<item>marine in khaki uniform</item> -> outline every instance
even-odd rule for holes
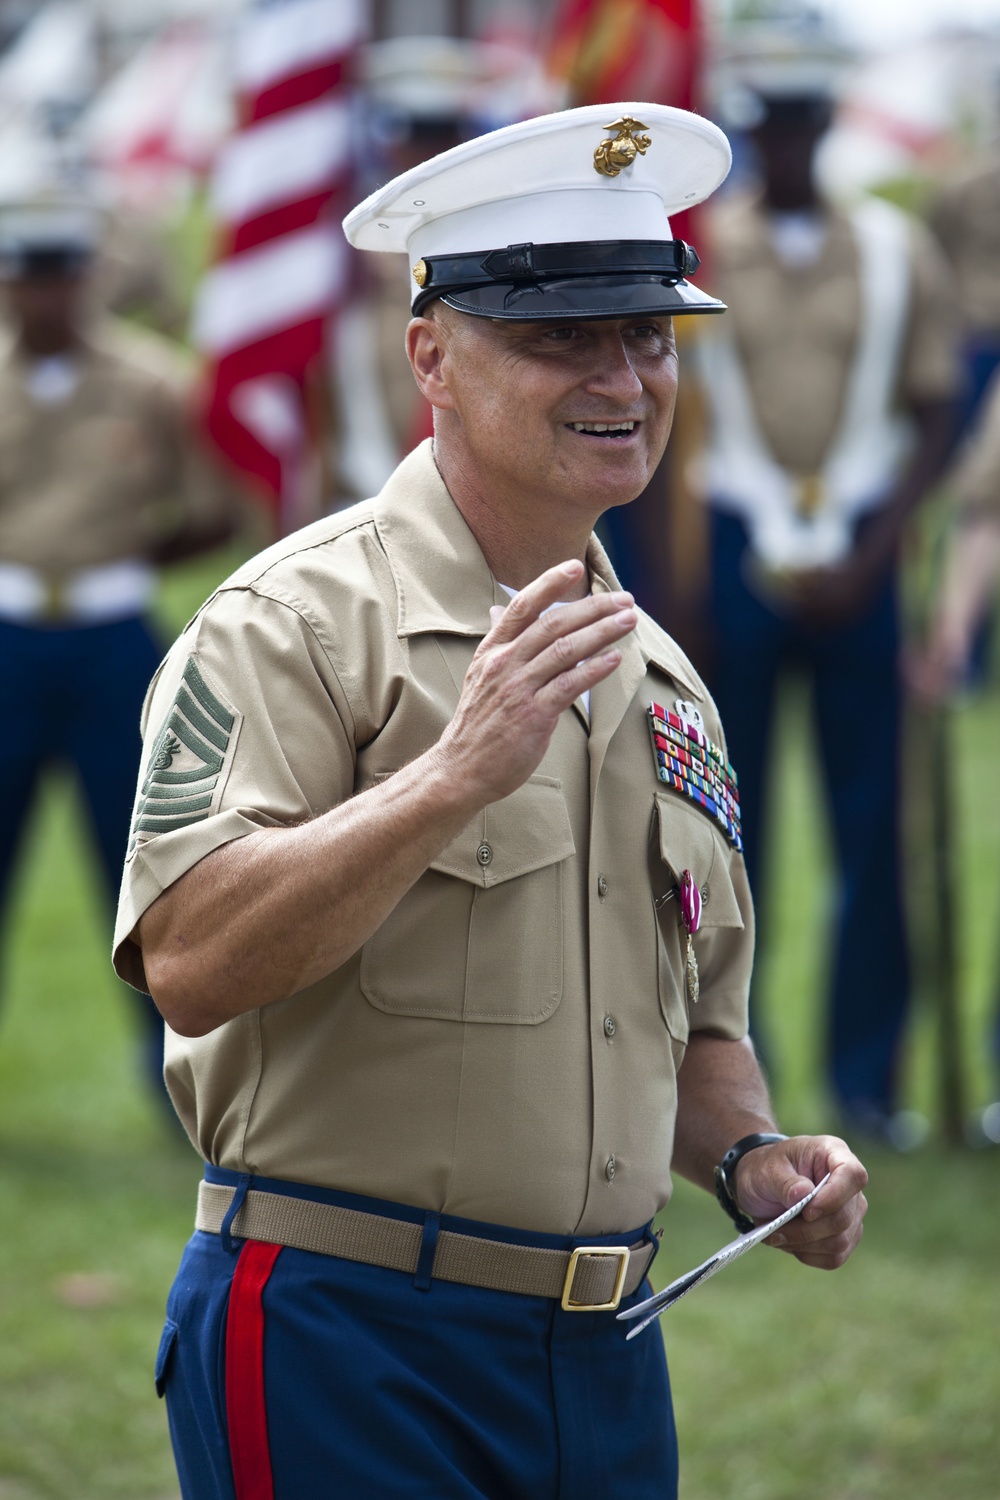
[[[924,699],[934,705],[952,698],[968,684],[977,638],[996,603],[1000,573],[1000,375],[995,375],[987,390],[980,413],[947,483],[955,505],[952,531],[946,551],[938,595],[932,611],[928,641],[909,661],[911,684]],[[1000,1101],[995,1100],[984,1109],[972,1133],[986,1142],[1000,1144]],[[990,1036],[994,1077],[1000,1076],[1000,995],[995,987]]]
[[[332,476],[335,506],[363,499],[379,491],[402,457],[432,431],[431,410],[414,383],[403,347],[410,314],[410,270],[404,254],[357,257],[353,271],[359,284],[338,313],[330,344],[333,402]],[[374,162],[366,163],[376,182],[395,177],[482,131],[482,116],[495,87],[488,75],[489,49],[476,42],[446,36],[396,37],[366,45],[359,56],[361,91],[377,145]]]
[[[41,773],[54,763],[69,763],[83,791],[110,903],[115,899],[125,850],[140,746],[136,728],[146,683],[161,654],[146,619],[152,596],[155,564],[192,555],[225,539],[234,529],[235,502],[198,454],[186,424],[181,376],[160,354],[155,374],[147,354],[135,358],[128,335],[87,317],[89,268],[98,225],[88,204],[49,199],[0,209],[0,257],[10,324],[0,356],[0,680],[5,726],[0,759],[5,792],[0,820],[0,904],[8,894],[21,835]],[[150,1070],[156,1089],[162,1091],[162,1023],[151,1005],[141,1001]]]
[[[752,134],[760,165],[760,187],[721,206],[712,222],[715,287],[731,309],[704,341],[704,386],[712,423],[705,469],[711,528],[711,627],[716,643],[710,678],[740,775],[748,869],[755,900],[761,891],[777,685],[790,669],[804,674],[810,686],[837,861],[836,918],[826,1044],[831,1092],[845,1127],[906,1146],[914,1121],[900,1112],[896,1089],[910,993],[899,829],[900,699],[896,561],[903,524],[940,471],[950,438],[957,365],[945,267],[926,230],[880,200],[866,200],[844,213],[825,203],[813,178],[814,153],[831,120],[832,97],[822,88],[795,88],[794,76],[759,93],[760,118]]]
[[[717,1162],[726,1211],[767,1219],[832,1175],[784,1244],[808,1265],[839,1266],[860,1239],[865,1170],[841,1140],[779,1136],[745,1027],[753,935],[735,782],[715,708],[687,659],[619,587],[591,530],[603,507],[635,498],[663,453],[676,384],[671,315],[722,309],[684,278],[691,254],[670,232],[667,210],[708,195],[730,164],[724,136],[700,118],[649,104],[581,109],[505,128],[404,174],[344,221],[353,245],[406,253],[414,271],[407,348],[419,388],[435,408],[435,438],[405,459],[378,496],[279,543],[227,581],[177,641],[146,703],[146,750],[115,940],[118,972],[151,988],[169,1023],[168,1087],[207,1164],[196,1225],[172,1293],[158,1363],[185,1500],[258,1493],[476,1497],[676,1496],[676,1449],[662,1342],[654,1332],[628,1341],[614,1311],[635,1307],[654,1246],[649,1220],[669,1200],[671,1167],[711,1189]]]
[[[948,480],[955,503],[955,524],[944,568],[927,651],[918,668],[917,686],[933,698],[948,694],[960,686],[970,664],[976,632],[988,613],[1000,572],[1000,377],[995,377],[988,389],[979,419]]]
[[[986,160],[975,163],[942,188],[931,207],[929,223],[951,266],[961,328],[965,376],[962,407],[963,426],[967,425],[980,404],[995,369],[1000,363],[1000,152],[995,152]]]

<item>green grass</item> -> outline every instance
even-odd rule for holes
[[[192,1218],[198,1162],[161,1120],[141,1090],[129,1000],[108,971],[103,913],[69,789],[57,782],[39,809],[13,912],[0,1029],[0,1500],[176,1500],[163,1406],[152,1394],[152,1367],[168,1287]],[[948,1152],[935,1143],[907,1158],[872,1155],[871,1213],[861,1254],[836,1276],[816,1273],[762,1248],[684,1301],[664,1319],[682,1448],[683,1500],[996,1500],[1000,1470],[997,1237],[1000,1152]],[[823,827],[800,699],[793,692],[786,700],[779,858],[774,875],[775,943],[763,963],[764,998],[774,1022],[777,1100],[786,1129],[813,1129],[829,1121],[818,1044],[828,885]],[[985,1046],[1000,907],[1000,801],[981,797],[1000,744],[1000,705],[993,696],[964,711],[958,723],[965,1048],[972,1103],[986,1103],[993,1087]],[[712,1200],[681,1183],[668,1213],[657,1273],[661,1282],[696,1263],[727,1238],[727,1223]],[[927,1006],[915,1020],[907,1074],[907,1102],[934,1110],[934,1018]],[[217,560],[173,575],[164,592],[163,617],[176,626],[204,594],[221,564]],[[66,1305],[66,1276],[93,1276],[97,1306]]]

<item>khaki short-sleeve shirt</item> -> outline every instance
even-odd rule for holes
[[[975,334],[1000,335],[1000,157],[976,164],[943,189],[932,208],[930,223],[951,264],[952,282],[964,326]]]
[[[720,203],[710,217],[715,292],[728,304],[727,328],[736,340],[758,422],[774,460],[795,474],[819,472],[837,432],[858,342],[861,313],[860,258],[850,218],[831,209],[824,242],[817,258],[794,268],[782,262],[775,247],[766,213],[755,198],[737,197]],[[896,385],[897,403],[951,398],[958,384],[954,318],[942,293],[948,274],[942,255],[925,228],[914,220],[909,226],[911,283],[909,306]]]
[[[617,672],[592,692],[589,720],[581,704],[565,712],[539,770],[511,796],[487,806],[437,858],[358,954],[320,982],[191,1040],[167,1033],[167,1081],[184,1124],[207,1160],[233,1169],[352,1191],[487,1221],[549,1232],[607,1233],[646,1222],[668,1199],[679,1068],[692,1027],[735,1039],[745,1035],[753,919],[743,862],[712,817],[657,779],[646,714],[649,700],[695,699],[716,742],[722,731],[706,690],[672,640],[643,616]],[[117,972],[136,986],[144,979],[135,923],[158,894],[213,849],[257,829],[317,817],[396,772],[437,740],[453,714],[472,653],[489,627],[489,607],[508,602],[439,476],[429,441],[403,462],[378,498],[318,523],[251,562],[220,589],[177,641],[153,685],[145,716],[146,751],[115,937]],[[705,895],[703,923],[695,941],[702,982],[697,1005],[688,999],[679,900],[666,899],[689,869]],[[594,588],[616,586],[596,541],[589,556]]]
[[[26,361],[12,344],[0,352],[0,561],[33,568],[55,577],[125,559],[147,559],[160,538],[185,521],[211,522],[232,509],[234,501],[224,482],[200,451],[186,414],[188,373],[164,340],[144,339],[108,323],[94,329],[73,358],[75,385],[65,399],[45,403],[31,394]]]

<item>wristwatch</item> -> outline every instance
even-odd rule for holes
[[[735,1170],[742,1157],[758,1147],[787,1140],[788,1136],[778,1133],[752,1133],[738,1140],[727,1152],[720,1163],[714,1169],[716,1195],[720,1204],[742,1235],[755,1228],[755,1221],[739,1207],[734,1191]]]

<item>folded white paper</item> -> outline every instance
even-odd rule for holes
[[[733,1240],[696,1268],[677,1279],[661,1292],[630,1308],[617,1314],[619,1320],[642,1319],[627,1333],[630,1340],[689,1292],[777,1231],[801,1212],[829,1180],[829,1172],[806,1196],[775,1219],[759,1226]]]

